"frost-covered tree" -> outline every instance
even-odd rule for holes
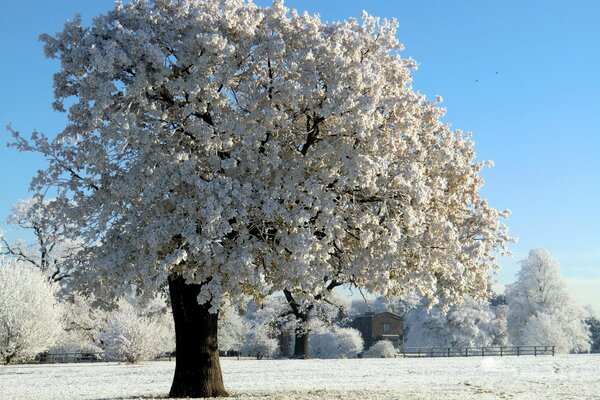
[[[101,335],[107,359],[116,360],[125,360],[130,363],[135,363],[140,361],[151,360],[161,354],[172,350],[172,331],[160,312],[156,312],[151,305],[141,309],[139,304],[133,304],[122,299],[119,303],[119,308],[111,313]]]
[[[585,314],[582,308],[576,304],[569,294],[565,283],[560,274],[559,264],[545,249],[535,249],[530,251],[527,258],[521,261],[521,268],[517,276],[517,281],[506,288],[506,296],[508,308],[508,329],[511,342],[516,345],[556,345],[556,352],[585,351],[589,348],[589,332],[585,323]]]
[[[242,354],[246,354],[255,357],[259,360],[265,357],[273,357],[279,353],[279,344],[276,338],[276,331],[273,325],[267,320],[255,319],[248,322],[248,328],[245,334],[244,341],[241,347]]]
[[[403,297],[393,296],[388,296],[364,297],[361,299],[356,299],[352,300],[349,311],[350,315],[360,315],[369,312],[377,313],[386,312],[390,312],[405,316],[412,310],[418,306],[421,300],[418,296],[413,293],[406,293]]]
[[[600,321],[596,316],[591,315],[586,318],[586,323],[588,326],[590,334],[590,353],[600,353]]]
[[[480,302],[470,298],[465,298],[463,302],[452,306],[447,310],[442,310],[437,305],[429,310],[426,304],[422,304],[409,313],[406,323],[408,330],[406,335],[405,346],[410,347],[422,346],[433,347],[465,347],[488,346],[495,343],[500,336],[504,336],[502,332],[504,325],[501,320],[493,311],[487,302]]]
[[[349,315],[349,304],[331,288],[326,288],[327,296],[322,296],[318,295],[310,300],[306,300],[303,304],[299,304],[289,291],[285,290],[284,293],[289,306],[289,314],[294,317],[287,326],[288,330],[293,328],[294,334],[294,357],[299,358],[307,358],[310,356],[309,347],[309,336],[313,325],[319,329],[323,326],[345,325]]]
[[[217,337],[218,311],[224,300],[288,290],[300,306],[327,295],[328,288],[341,282],[390,296],[413,286],[430,301],[453,302],[467,294],[484,297],[487,272],[508,241],[500,214],[480,197],[482,163],[477,163],[469,135],[453,131],[439,120],[445,111],[412,90],[410,70],[416,63],[398,56],[402,47],[396,37],[396,21],[380,20],[364,14],[361,19],[326,24],[318,17],[287,10],[279,0],[268,9],[238,0],[141,0],[119,5],[84,28],[79,17],[67,23],[62,33],[42,36],[47,56],[61,60],[61,70],[54,76],[56,110],[65,110],[67,103],[69,122],[64,130],[51,138],[36,132],[29,142],[13,131],[16,148],[41,152],[50,162],[34,179],[31,186],[40,193],[51,187],[56,200],[45,204],[45,215],[63,229],[65,237],[81,239],[85,247],[71,258],[73,284],[102,298],[117,297],[133,284],[141,291],[157,291],[168,281],[177,335],[177,363],[170,397],[225,396],[219,364]]]
[[[59,229],[45,213],[44,209],[46,205],[39,195],[29,199],[21,200],[14,204],[6,223],[32,232],[35,239],[35,243],[30,243],[20,240],[11,243],[0,233],[0,254],[12,257],[30,264],[38,268],[47,276],[50,281],[57,282],[69,277],[69,271],[65,269],[64,259],[76,252],[80,244],[77,240],[71,240],[62,236]]]
[[[396,356],[397,352],[392,342],[388,340],[380,340],[371,346],[368,350],[364,352],[363,357],[368,358],[393,358]]]
[[[309,340],[310,346],[310,356],[314,358],[355,358],[363,349],[363,340],[359,331],[353,328],[345,328],[334,326],[330,326],[321,330],[317,330],[311,335]]]
[[[54,295],[55,290],[40,271],[20,261],[10,260],[0,256],[0,358],[7,364],[14,360],[19,360],[31,358],[37,354],[46,350],[52,345],[60,333],[60,311]]]
[[[55,344],[51,347],[50,351],[55,353],[74,352],[97,352],[102,351],[102,345],[101,334],[102,330],[105,326],[108,315],[107,311],[101,308],[94,306],[93,298],[88,298],[75,294],[70,294],[62,298],[60,302],[62,312],[61,319],[62,331]]]
[[[248,324],[237,308],[228,303],[223,305],[219,314],[218,329],[218,338],[219,350],[227,352],[228,351],[234,351],[239,352],[244,342],[247,331],[248,332],[249,328]]]

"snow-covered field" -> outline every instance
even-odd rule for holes
[[[564,355],[563,356],[483,358],[384,359],[311,360],[245,360],[223,359],[222,365],[226,387],[234,398],[249,399],[426,399],[434,398],[459,399],[600,399],[600,355]],[[24,399],[48,400],[61,399],[103,399],[165,398],[168,392],[175,363],[166,361],[133,365],[109,363],[83,364],[0,366],[0,400]]]

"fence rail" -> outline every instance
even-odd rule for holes
[[[85,363],[104,362],[113,361],[124,362],[124,359],[109,359],[106,357],[104,352],[66,352],[64,353],[40,353],[32,360],[26,360],[25,363]],[[155,361],[164,361],[166,360],[171,361],[174,357],[173,353],[167,352],[162,354],[161,354],[154,358]]]
[[[82,363],[105,362],[107,361],[104,352],[68,352],[66,353],[42,353],[37,355],[33,361],[33,362],[44,363]]]
[[[555,346],[487,346],[485,347],[408,347],[400,348],[399,352],[397,356],[405,358],[414,357],[469,357],[478,356],[482,357],[487,356],[520,356],[531,355],[535,356],[542,355],[555,355]]]

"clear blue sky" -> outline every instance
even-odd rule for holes
[[[327,21],[358,17],[363,9],[376,16],[399,19],[398,37],[405,46],[404,56],[414,58],[421,66],[414,76],[414,88],[430,97],[442,95],[448,112],[446,118],[455,128],[472,132],[480,160],[494,160],[496,167],[485,172],[486,184],[482,192],[497,209],[509,208],[513,212],[507,222],[512,234],[520,239],[513,247],[514,257],[502,259],[501,284],[513,281],[519,262],[531,248],[546,247],[562,264],[562,272],[573,292],[583,305],[590,303],[600,313],[600,76],[600,1],[532,1],[512,0],[464,1],[428,0],[368,1],[296,0],[286,2],[287,6],[319,14]],[[97,14],[113,7],[111,0],[61,0],[45,1],[21,0],[0,2],[0,125],[10,124],[25,134],[36,128],[52,135],[64,125],[66,116],[52,111],[52,75],[58,68],[57,62],[44,59],[38,34],[59,32],[65,20],[80,12],[86,24]],[[28,181],[43,162],[39,157],[4,148],[9,134],[0,134],[0,219],[4,221],[14,201],[28,196]],[[21,233],[11,232],[13,239]],[[0,225],[4,231],[12,228]],[[271,4],[261,0],[260,5]]]

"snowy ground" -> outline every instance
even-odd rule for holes
[[[469,358],[315,360],[221,360],[226,388],[234,398],[247,399],[420,399],[440,398],[449,399],[600,399],[600,355],[572,355],[568,356]],[[148,398],[165,398],[169,388],[175,363],[166,361],[134,365],[109,363],[81,364],[0,366],[0,400],[24,399],[48,400],[61,399],[93,399],[98,400]]]

